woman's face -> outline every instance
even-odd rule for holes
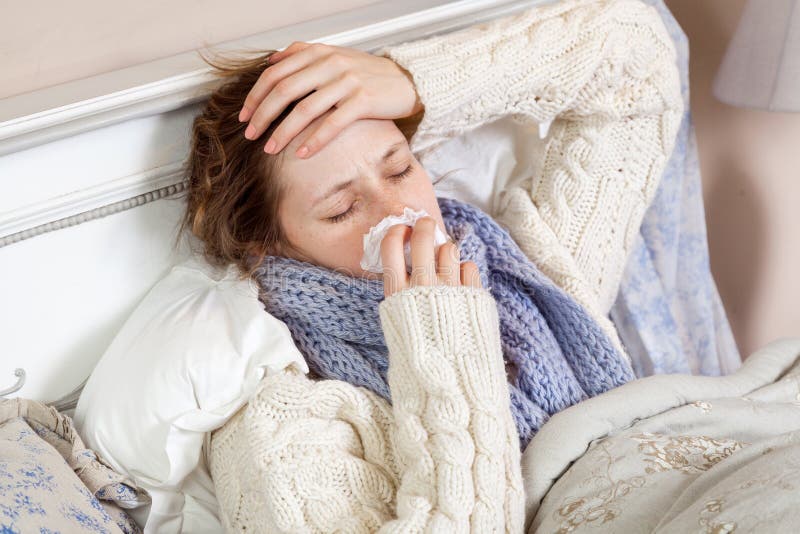
[[[319,125],[330,111],[312,122],[283,149],[279,173],[285,187],[283,199],[279,208],[279,217],[290,248],[277,251],[282,255],[339,271],[350,276],[379,279],[382,275],[365,271],[360,267],[363,250],[363,236],[386,216],[401,215],[405,206],[418,210],[423,209],[435,220],[441,229],[445,228],[430,178],[411,152],[404,136],[392,120],[361,119],[352,123],[317,153],[306,159],[296,158],[295,151]]]

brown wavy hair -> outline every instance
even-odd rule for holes
[[[203,242],[203,255],[210,264],[224,267],[233,263],[239,267],[242,278],[250,277],[267,254],[276,254],[278,249],[289,246],[277,214],[284,191],[279,175],[284,150],[274,155],[263,152],[265,141],[302,98],[291,102],[258,139],[250,141],[243,136],[248,122],[239,122],[238,117],[246,96],[261,74],[269,65],[268,58],[276,50],[267,50],[248,55],[225,55],[215,52],[216,58],[207,57],[198,51],[203,60],[212,67],[212,75],[224,81],[210,96],[202,111],[193,121],[189,154],[184,167],[187,177],[186,208],[178,233],[178,239],[187,229]],[[408,141],[422,116],[421,112],[414,116],[394,121]]]
[[[275,49],[251,56],[224,56],[217,53],[214,59],[198,52],[202,59],[212,67],[212,74],[225,82],[213,91],[201,112],[193,119],[189,154],[185,166],[187,187],[185,212],[179,230],[179,236],[188,229],[203,242],[203,255],[210,264],[223,267],[233,263],[239,267],[243,278],[250,276],[258,262],[285,240],[277,212],[284,191],[278,176],[282,152],[274,155],[263,152],[263,143],[298,102],[292,102],[257,140],[249,140],[243,136],[249,122],[239,122],[238,117],[246,96],[268,64],[268,59]]]

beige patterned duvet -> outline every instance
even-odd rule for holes
[[[523,454],[529,532],[715,532],[800,532],[800,339],[786,339],[772,343],[750,356],[738,373],[725,377],[658,376],[636,381],[561,412],[543,427]]]

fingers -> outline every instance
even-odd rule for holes
[[[480,273],[477,264],[471,261],[468,261],[461,263],[461,285],[477,288],[481,288],[482,286],[480,279]]]
[[[439,246],[438,255],[437,275],[440,283],[451,286],[456,286],[460,285],[460,252],[458,247],[454,242],[450,241]]]
[[[282,59],[311,46],[311,43],[299,42],[294,42],[288,47],[281,51],[277,51],[271,54],[268,58],[269,67],[263,71],[258,80],[251,89],[246,97],[239,115],[239,121],[244,122],[250,120],[254,111],[269,91],[271,82],[267,77],[267,72],[270,72],[270,76],[274,69],[269,68]]]
[[[411,232],[411,228],[405,225],[399,224],[393,226],[388,230],[381,243],[381,257],[383,268],[384,292],[384,296],[387,297],[399,291],[408,287],[408,274],[407,276],[404,254],[404,243]]]
[[[267,119],[273,119],[278,113],[272,115],[270,109],[262,108],[266,96],[276,91],[280,100],[285,101],[284,107],[292,100],[287,100],[294,93],[290,83],[278,85],[286,78],[309,65],[321,57],[331,52],[323,45],[314,44],[296,52],[277,63],[271,65],[264,70],[245,98],[243,106],[244,116],[240,111],[240,116],[250,121],[246,137],[256,139],[262,134],[268,125]],[[296,95],[295,99],[305,94],[310,91]]]
[[[364,109],[358,105],[357,101],[351,97],[343,100],[338,108],[324,119],[316,130],[309,135],[303,142],[296,152],[296,156],[302,158],[310,157],[319,151],[330,141],[350,124],[362,117]]]
[[[288,56],[296,52],[304,49],[310,46],[313,43],[304,42],[300,41],[296,41],[284,49],[275,52],[269,56],[268,60],[270,64],[275,63],[279,61],[283,58]]]
[[[412,265],[411,280],[411,285],[434,285],[437,281],[434,248],[434,231],[436,223],[434,219],[430,217],[423,217],[416,222],[411,237],[411,261]]]
[[[461,285],[476,288],[482,288],[479,269],[476,263],[472,261],[460,262],[460,252],[457,244],[451,241],[441,245],[436,252],[433,245],[436,222],[432,217],[423,217],[417,221],[413,229],[403,224],[398,224],[391,227],[381,243],[381,256],[384,268],[384,296],[388,297],[396,292],[410,287],[440,285],[457,286]],[[403,249],[406,240],[410,238],[412,273],[407,276]]]
[[[305,129],[312,121],[339,103],[347,94],[349,84],[343,80],[337,80],[320,88],[299,102],[289,114],[281,121],[270,137],[276,144],[267,152],[277,153],[290,143],[292,139]],[[315,140],[315,145],[319,142]]]
[[[387,119],[404,118],[418,110],[419,99],[411,76],[391,60],[359,50],[318,43],[295,42],[283,51],[275,52],[269,57],[269,66],[261,73],[246,97],[239,115],[239,121],[249,121],[244,135],[248,139],[258,139],[292,102],[297,101],[297,105],[286,117],[286,126],[275,125],[276,133],[265,143],[264,152],[275,154],[281,151],[308,125],[331,109],[339,111],[331,114],[297,151],[296,156],[300,158],[312,156],[324,147],[352,122],[365,117]]]

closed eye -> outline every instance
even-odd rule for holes
[[[409,164],[404,170],[399,173],[394,175],[391,175],[387,178],[395,180],[400,180],[405,177],[409,175],[411,173],[413,165]]]
[[[344,212],[340,214],[327,218],[327,220],[333,223],[337,223],[343,220],[352,214],[354,211],[355,202]]]
[[[344,212],[326,219],[327,220],[333,223],[337,223],[347,218],[354,213],[354,209],[355,203],[354,203]],[[409,175],[413,170],[413,164],[409,164],[404,170],[397,174],[388,176],[387,178],[393,181],[399,181],[403,179]]]

